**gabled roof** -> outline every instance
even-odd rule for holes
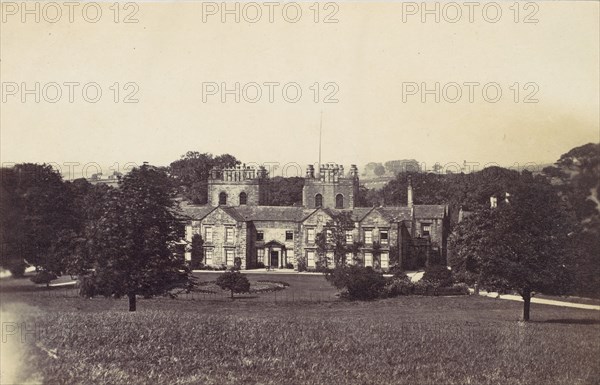
[[[352,210],[352,217],[354,221],[359,222],[363,220],[370,212],[374,210],[374,208],[372,207],[357,207]]]
[[[415,213],[415,218],[433,218],[440,219],[445,217],[447,212],[447,205],[414,205]]]
[[[306,214],[302,219],[301,221],[303,222],[307,220],[316,213],[320,212],[324,213],[330,217],[333,218],[336,214],[333,209],[325,208],[317,208],[315,209],[310,209],[306,210],[305,214]]]
[[[306,209],[302,207],[284,206],[238,206],[231,209],[236,211],[242,221],[290,221],[297,222],[301,221],[315,211],[315,210]]]
[[[410,207],[404,206],[399,206],[395,207],[390,206],[386,207],[380,207],[375,209],[380,212],[389,222],[400,222],[404,220],[411,220],[411,211]]]
[[[206,205],[193,205],[185,203],[180,203],[180,210],[184,216],[190,219],[195,220],[200,220],[217,208],[212,206]]]
[[[219,206],[218,208],[222,209],[222,210],[234,219],[239,222],[242,222],[246,220],[239,212],[238,214],[237,208],[233,207],[225,206]]]

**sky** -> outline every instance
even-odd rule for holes
[[[428,2],[430,13],[420,3],[378,2],[298,3],[285,7],[281,2],[270,8],[263,3],[228,3],[229,14],[219,2],[146,2],[115,5],[100,3],[101,15],[94,6],[54,9],[41,6],[28,15],[19,3],[2,2],[1,51],[0,157],[4,165],[17,162],[46,162],[81,170],[90,164],[98,164],[103,172],[145,162],[165,166],[188,151],[232,154],[247,163],[309,164],[319,161],[319,129],[322,124],[322,161],[347,165],[395,159],[416,159],[430,167],[435,163],[513,164],[550,163],[573,147],[600,140],[600,58],[599,1],[553,2],[522,3],[480,3],[474,8]]]

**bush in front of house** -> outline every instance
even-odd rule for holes
[[[298,272],[302,272],[307,271],[307,264],[306,257],[299,257],[297,260],[298,268]]]
[[[386,282],[384,289],[384,293],[386,297],[393,297],[405,295],[409,295],[413,294],[414,290],[414,285],[408,276],[398,274],[393,277],[389,278]]]
[[[326,273],[326,278],[332,285],[338,289],[343,290],[343,296],[349,299],[356,300],[372,300],[380,297],[383,291],[386,281],[382,274],[376,271],[371,267],[364,267],[352,265],[353,266],[341,266],[331,270]]]
[[[423,276],[422,281],[430,284],[435,287],[448,287],[452,286],[453,281],[452,272],[446,266],[442,265],[431,265],[425,269],[425,272]]]
[[[29,279],[36,284],[44,284],[48,285],[53,280],[57,279],[57,275],[53,273],[45,271],[40,271]]]
[[[215,282],[217,286],[224,290],[230,290],[231,294],[231,298],[233,299],[235,293],[245,293],[249,292],[250,288],[250,283],[246,276],[238,271],[227,271],[219,276]]]
[[[389,269],[389,274],[393,274],[395,276],[406,276],[403,269],[402,269],[401,265],[397,264],[396,265],[392,265]]]

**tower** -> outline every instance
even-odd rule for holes
[[[208,181],[208,204],[212,206],[224,205],[229,206],[254,205],[268,205],[268,173],[264,167],[255,168],[247,166],[245,165],[238,165],[232,168],[211,170]]]
[[[348,174],[344,174],[344,166],[333,163],[328,163],[320,166],[319,175],[315,176],[314,166],[308,165],[303,190],[303,206],[307,208],[316,208],[321,207],[325,208],[352,209],[356,206],[359,186],[358,171],[356,165],[352,165]]]

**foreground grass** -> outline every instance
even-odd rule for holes
[[[534,305],[531,312],[535,322],[527,324],[518,322],[522,304],[479,297],[407,297],[374,302],[278,303],[243,301],[203,301],[159,299],[139,300],[139,312],[129,313],[124,300],[65,298],[46,298],[35,292],[2,292],[3,310],[19,315],[29,331],[22,340],[22,349],[27,351],[22,370],[24,378],[38,378],[49,384],[148,384],[413,384],[597,384],[600,374],[597,359],[600,355],[600,321],[598,312]]]

